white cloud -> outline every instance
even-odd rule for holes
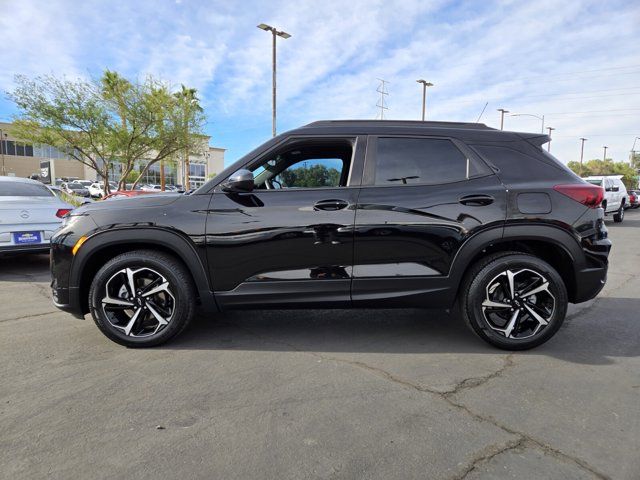
[[[389,118],[419,118],[421,91],[415,80],[423,77],[436,84],[428,93],[429,119],[475,121],[486,102],[490,102],[481,120],[498,127],[498,108],[545,116],[547,125],[555,127],[552,151],[565,161],[577,158],[580,136],[588,136],[586,157],[600,156],[604,143],[617,161],[627,157],[634,135],[640,135],[640,109],[640,62],[637,47],[640,43],[640,4],[622,0],[608,2],[567,0],[468,2],[405,0],[268,2],[86,2],[25,0],[13,3],[11,15],[0,15],[0,43],[3,47],[3,68],[0,72],[0,87],[7,90],[15,73],[38,74],[94,75],[109,67],[130,76],[158,75],[175,84],[184,83],[199,89],[218,140],[235,145],[256,142],[255,127],[270,122],[271,42],[268,34],[255,28],[258,23],[267,22],[292,34],[289,40],[278,39],[278,72],[279,124],[290,127],[321,118],[375,118],[377,76],[390,80]],[[540,122],[530,117],[508,117],[505,127],[520,130],[538,130]],[[252,135],[244,143],[241,135]]]

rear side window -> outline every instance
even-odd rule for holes
[[[43,197],[50,197],[55,195],[44,185],[27,183],[11,182],[0,182],[0,197],[5,196]]]
[[[377,141],[375,177],[375,185],[433,184],[449,183],[468,179],[470,177],[478,174],[476,167],[456,146],[452,141],[446,139],[424,138],[392,138],[379,137]]]

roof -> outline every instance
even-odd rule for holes
[[[622,179],[624,175],[616,174],[613,174],[609,175],[594,175],[583,177],[581,178],[586,179],[592,179],[611,178]]]
[[[303,127],[338,127],[342,126],[347,127],[390,127],[431,128],[451,128],[460,129],[483,130],[496,130],[481,123],[457,122],[431,121],[390,120],[324,120],[322,121],[316,121],[306,125]]]

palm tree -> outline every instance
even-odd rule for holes
[[[189,129],[189,119],[193,117],[193,112],[202,112],[203,110],[199,102],[197,95],[197,89],[193,88],[188,88],[182,84],[181,86],[181,90],[175,93],[174,95],[182,112],[183,133],[185,140],[185,144],[189,145],[188,138],[190,134]],[[184,188],[189,191],[189,147],[185,148],[184,166],[185,170]]]

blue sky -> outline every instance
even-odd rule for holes
[[[208,118],[206,129],[214,145],[227,148],[227,165],[271,135],[271,58],[269,34],[256,28],[257,23],[269,23],[292,34],[291,39],[278,41],[278,102],[279,132],[319,119],[348,118],[376,118],[377,77],[389,80],[388,119],[419,119],[422,92],[415,80],[422,77],[436,84],[428,91],[428,119],[475,122],[487,101],[488,105],[480,121],[499,127],[498,107],[518,113],[545,115],[546,125],[554,127],[552,152],[563,161],[579,159],[579,137],[586,136],[585,158],[601,157],[603,144],[609,146],[608,155],[618,161],[627,159],[635,137],[640,135],[640,3],[632,1],[481,1],[458,2],[439,0],[247,2],[179,0],[169,1],[126,1],[1,0],[0,43],[2,50],[1,91],[12,90],[14,74],[38,75],[51,73],[71,77],[98,76],[104,68],[114,69],[131,78],[152,74],[177,85],[184,83],[199,90]],[[521,131],[539,131],[541,122],[531,116],[507,117],[504,128]],[[4,97],[0,101],[0,119],[8,120],[16,110]]]

